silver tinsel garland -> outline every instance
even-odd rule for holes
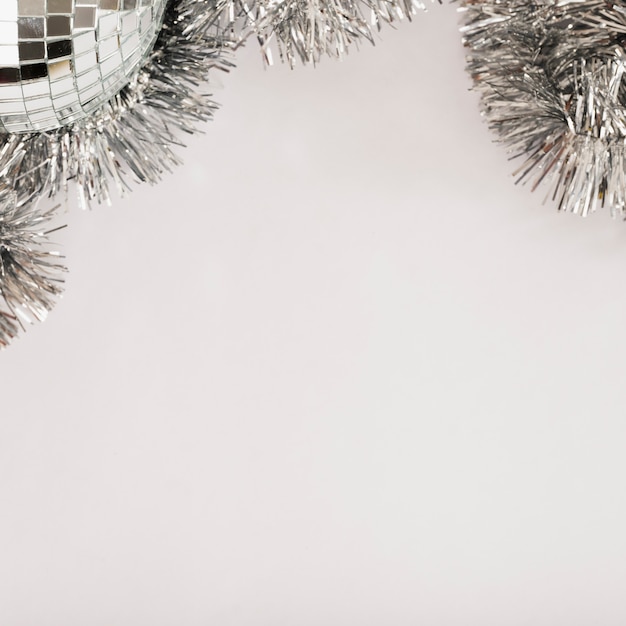
[[[62,273],[66,270],[60,261],[61,257],[58,252],[51,250],[48,237],[55,229],[51,229],[51,223],[54,217],[54,209],[40,211],[36,202],[19,202],[16,194],[8,188],[0,188],[0,348],[6,346],[26,324],[44,320],[62,289]]]
[[[514,155],[524,160],[516,172],[522,182],[530,181],[534,190],[541,184],[547,185],[548,197],[556,201],[560,209],[584,215],[606,205],[614,215],[626,217],[626,89],[624,81],[626,66],[626,3],[622,0],[466,0],[463,4],[463,37],[468,50],[467,67],[481,96],[483,110],[490,126]]]
[[[194,11],[199,4],[203,6],[202,29],[206,32],[218,31],[228,35],[233,47],[239,46],[251,37],[256,38],[260,44],[266,63],[270,64],[274,61],[272,51],[276,49],[279,59],[293,67],[298,59],[303,63],[318,63],[323,56],[342,57],[352,45],[362,41],[375,42],[374,34],[384,25],[410,18],[420,10],[425,9],[427,3],[435,0],[325,0],[182,0],[182,6],[188,11]]]

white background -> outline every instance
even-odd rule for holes
[[[35,327],[0,356],[0,623],[4,626],[622,626],[626,621],[626,402],[626,226],[602,214],[586,219],[560,214],[527,189],[515,187],[506,153],[491,140],[464,72],[454,7],[442,5],[395,30],[386,28],[378,45],[352,52],[342,64],[327,60],[317,68],[264,70],[256,46],[250,45],[216,97],[224,105],[204,136],[193,137],[184,153],[186,164],[156,188],[140,188],[127,199],[89,212],[70,211],[63,245],[70,267],[66,295],[45,324]]]

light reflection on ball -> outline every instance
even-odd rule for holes
[[[0,0],[0,130],[16,133],[51,130],[86,117],[125,86],[152,48],[161,25],[166,0]]]

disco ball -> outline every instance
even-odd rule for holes
[[[161,26],[166,0],[0,0],[0,131],[19,133],[52,130],[84,118],[121,90],[129,81],[150,52]]]

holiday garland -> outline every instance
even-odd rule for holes
[[[0,301],[0,347],[5,347],[24,325],[44,320],[54,303],[55,297],[61,293],[62,275],[65,270],[58,253],[50,249],[48,238],[52,231],[49,227],[54,215],[54,209],[39,210],[36,202],[20,202],[16,194],[5,188],[0,188],[0,257],[2,301]]]
[[[490,127],[510,150],[522,160],[517,172],[520,182],[530,181],[534,189],[544,183],[548,195],[560,209],[584,215],[606,205],[614,215],[626,216],[626,86],[623,77],[626,66],[626,2],[599,0],[487,0],[465,2],[463,34],[468,51],[467,68],[482,99],[483,110]]]
[[[319,62],[323,56],[342,57],[352,45],[373,40],[381,26],[410,18],[426,6],[418,0],[144,0],[2,0],[0,19],[4,23],[0,69],[0,347],[6,346],[27,324],[44,318],[61,292],[63,268],[59,254],[51,251],[47,238],[54,228],[54,210],[41,209],[38,201],[74,186],[83,206],[111,201],[112,187],[121,192],[138,182],[155,183],[180,160],[176,152],[182,138],[213,117],[216,105],[205,91],[215,70],[230,71],[236,48],[255,38],[268,65],[275,58],[292,65]],[[467,50],[467,69],[481,98],[484,114],[495,135],[521,160],[518,180],[544,186],[559,208],[584,215],[604,205],[618,216],[626,216],[626,89],[622,78],[626,69],[626,0],[461,0],[463,42]]]

